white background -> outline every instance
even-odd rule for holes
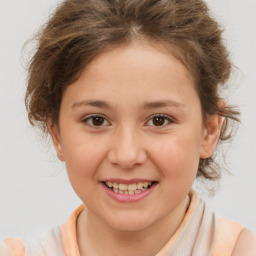
[[[66,175],[64,166],[58,162],[51,146],[45,146],[45,144],[29,125],[23,101],[26,83],[26,72],[24,68],[24,57],[21,52],[23,43],[31,37],[36,30],[45,20],[57,2],[53,0],[0,0],[0,239],[8,236],[24,238],[31,237],[36,237],[53,226],[63,223],[74,209],[81,203],[70,186]],[[256,152],[256,30],[256,0],[207,0],[215,15],[225,28],[225,36],[232,58],[239,70],[233,77],[232,81],[237,89],[232,98],[233,102],[239,105],[242,113],[242,124],[235,140],[227,156],[228,169],[234,174],[230,176],[224,175],[221,187],[215,198],[208,201],[216,211],[225,217],[233,219],[255,230],[256,226],[256,170],[255,166]]]

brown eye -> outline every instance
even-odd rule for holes
[[[96,115],[92,115],[94,116],[89,116],[82,121],[84,123],[90,126],[95,127],[100,127],[107,126],[109,123],[104,117]]]
[[[147,125],[155,127],[164,127],[172,123],[173,123],[173,121],[170,117],[163,115],[156,115],[152,117],[151,117],[147,123]]]
[[[92,124],[95,126],[102,126],[104,123],[105,119],[103,117],[97,116],[96,117],[92,117]]]
[[[152,121],[154,126],[160,126],[164,125],[165,121],[165,117],[159,116],[155,117],[154,117]]]

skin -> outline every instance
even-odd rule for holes
[[[189,202],[188,194],[195,179],[200,158],[207,158],[213,154],[219,137],[222,120],[218,115],[212,115],[203,126],[200,100],[195,89],[194,80],[184,65],[166,51],[160,45],[142,41],[136,41],[129,45],[114,49],[101,55],[88,65],[79,79],[68,87],[63,94],[58,125],[52,125],[49,120],[48,126],[57,153],[60,160],[65,161],[70,181],[76,193],[88,208],[79,215],[77,223],[77,234],[78,244],[81,256],[88,255],[155,255],[172,236],[180,224],[186,212]],[[102,185],[102,180],[118,178],[127,180],[138,179],[155,181],[156,185],[148,196],[136,202],[125,203],[116,201],[108,195]],[[103,121],[100,125],[95,126],[95,119],[89,117],[93,114],[100,115]],[[159,126],[154,115],[161,115],[162,122]]]
[[[256,234],[251,231],[247,229],[244,229],[240,234],[238,238],[232,253],[232,256],[241,256],[239,255],[248,256],[252,256],[256,255]]]

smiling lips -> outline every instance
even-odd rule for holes
[[[105,186],[110,189],[115,193],[120,194],[130,195],[139,194],[147,190],[152,186],[153,182],[147,182],[147,181],[135,183],[128,184],[122,183],[120,183],[108,181],[103,183],[105,184]]]
[[[102,181],[101,183],[104,189],[108,196],[116,201],[120,203],[132,203],[137,202],[149,196],[154,190],[158,183],[157,181],[129,180],[131,181],[123,180],[105,180],[107,181]]]

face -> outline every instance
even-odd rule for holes
[[[166,52],[158,45],[152,45],[145,43],[135,42],[130,45],[112,50],[101,55],[88,66],[78,80],[67,88],[63,95],[60,111],[58,130],[52,131],[52,136],[59,158],[65,162],[70,181],[75,191],[88,208],[88,214],[95,217],[112,228],[122,230],[140,230],[160,221],[177,210],[185,199],[191,187],[197,172],[200,157],[209,157],[213,152],[216,142],[216,129],[218,121],[209,122],[208,127],[203,127],[200,101],[192,77],[186,68],[176,59]]]

